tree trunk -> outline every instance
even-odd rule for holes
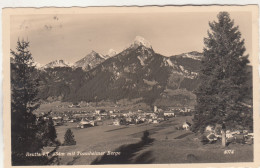
[[[222,131],[222,147],[226,147],[226,130],[224,129],[222,129],[221,133]]]

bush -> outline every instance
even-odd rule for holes
[[[55,141],[55,142],[57,146],[61,146],[63,144],[58,140]]]
[[[252,136],[251,138],[246,139],[245,143],[251,145],[254,143],[253,140]]]
[[[146,141],[149,137],[149,130],[148,132],[147,130],[143,132],[142,141]]]
[[[209,142],[208,138],[204,135],[200,138],[203,145],[204,145],[208,143],[209,143]]]
[[[217,137],[213,134],[210,134],[208,138],[211,139],[213,139]]]
[[[62,145],[76,145],[76,142],[74,138],[73,131],[72,133],[71,129],[68,129],[65,134],[64,137],[64,144]]]
[[[234,135],[235,141],[236,143],[240,143],[244,144],[245,143],[245,139],[243,135]]]

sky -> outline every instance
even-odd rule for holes
[[[170,56],[192,51],[197,51],[202,52],[203,46],[203,38],[207,36],[207,32],[209,28],[208,22],[216,19],[218,12],[189,12],[157,13],[153,12],[141,13],[96,13],[74,14],[54,14],[20,15],[12,15],[10,24],[11,38],[11,49],[15,51],[17,39],[23,39],[30,41],[30,50],[35,61],[43,65],[55,60],[63,59],[68,62],[73,63],[84,57],[93,50],[104,55],[107,54],[109,49],[113,49],[120,52],[133,41],[136,36],[141,36],[150,42],[155,52],[159,53],[166,56]],[[231,17],[239,27],[242,36],[245,40],[246,54],[252,55],[252,24],[250,12],[229,12]]]

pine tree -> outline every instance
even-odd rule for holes
[[[23,40],[22,41],[18,40],[17,45],[16,52],[11,49],[11,53],[14,59],[14,63],[11,64],[11,136],[12,158],[12,165],[26,164],[30,164],[34,162],[27,157],[25,157],[26,152],[40,152],[43,146],[41,140],[37,138],[38,127],[37,125],[36,116],[32,112],[39,107],[38,100],[36,97],[38,92],[38,80],[35,71],[35,66],[33,66],[33,59],[31,54],[28,48],[30,43]]]
[[[206,126],[209,125],[223,124],[227,129],[238,128],[239,126],[248,127],[252,126],[252,109],[248,103],[248,102],[252,103],[252,98],[250,94],[252,92],[251,88],[248,84],[248,80],[250,80],[250,76],[247,69],[248,59],[248,55],[244,55],[245,50],[244,43],[244,39],[241,39],[241,34],[237,26],[234,26],[234,20],[231,20],[228,12],[220,12],[217,17],[218,21],[214,21],[209,23],[211,31],[208,31],[208,37],[204,39],[205,46],[203,51],[204,57],[202,61],[202,65],[200,75],[201,84],[196,92],[197,98],[197,105],[195,109],[194,124],[194,131],[203,131]]]
[[[46,137],[51,143],[55,143],[55,141],[57,137],[56,128],[55,130],[54,123],[51,117],[50,117],[47,124],[47,133]]]
[[[76,145],[76,142],[74,138],[73,131],[72,133],[71,129],[67,129],[67,130],[64,136],[64,145]]]

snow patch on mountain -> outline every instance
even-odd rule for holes
[[[54,61],[53,61],[45,65],[43,68],[47,68],[62,67],[68,67],[71,65],[63,60],[56,60]]]
[[[107,56],[112,57],[116,55],[117,53],[115,50],[111,49],[109,49]]]
[[[140,36],[136,36],[133,42],[124,49],[124,50],[128,48],[136,48],[140,46],[144,46],[144,47],[152,49],[152,46],[149,41],[148,41],[142,37]]]
[[[148,41],[142,37],[140,36],[136,36],[134,42],[135,45],[140,45],[138,46],[142,45],[148,48],[152,48],[152,47],[149,41]]]
[[[164,58],[163,59],[164,65],[167,66],[174,67],[172,68],[178,69],[178,67],[175,63],[170,60],[171,59],[166,57]]]
[[[141,65],[144,66],[145,64],[144,65],[144,60],[139,56],[137,56],[138,60],[139,60]]]
[[[35,66],[36,69],[40,69],[44,66],[42,65],[41,64],[37,62],[33,62],[33,64],[31,65]]]
[[[194,78],[198,77],[198,73],[197,72],[193,72],[185,69],[183,66],[179,65],[179,67],[183,76],[190,79],[194,79]]]
[[[194,55],[187,53],[181,57],[186,58],[190,58],[196,60],[201,60],[203,56]]]
[[[102,54],[99,54],[100,57],[104,59],[107,59],[107,56]]]

